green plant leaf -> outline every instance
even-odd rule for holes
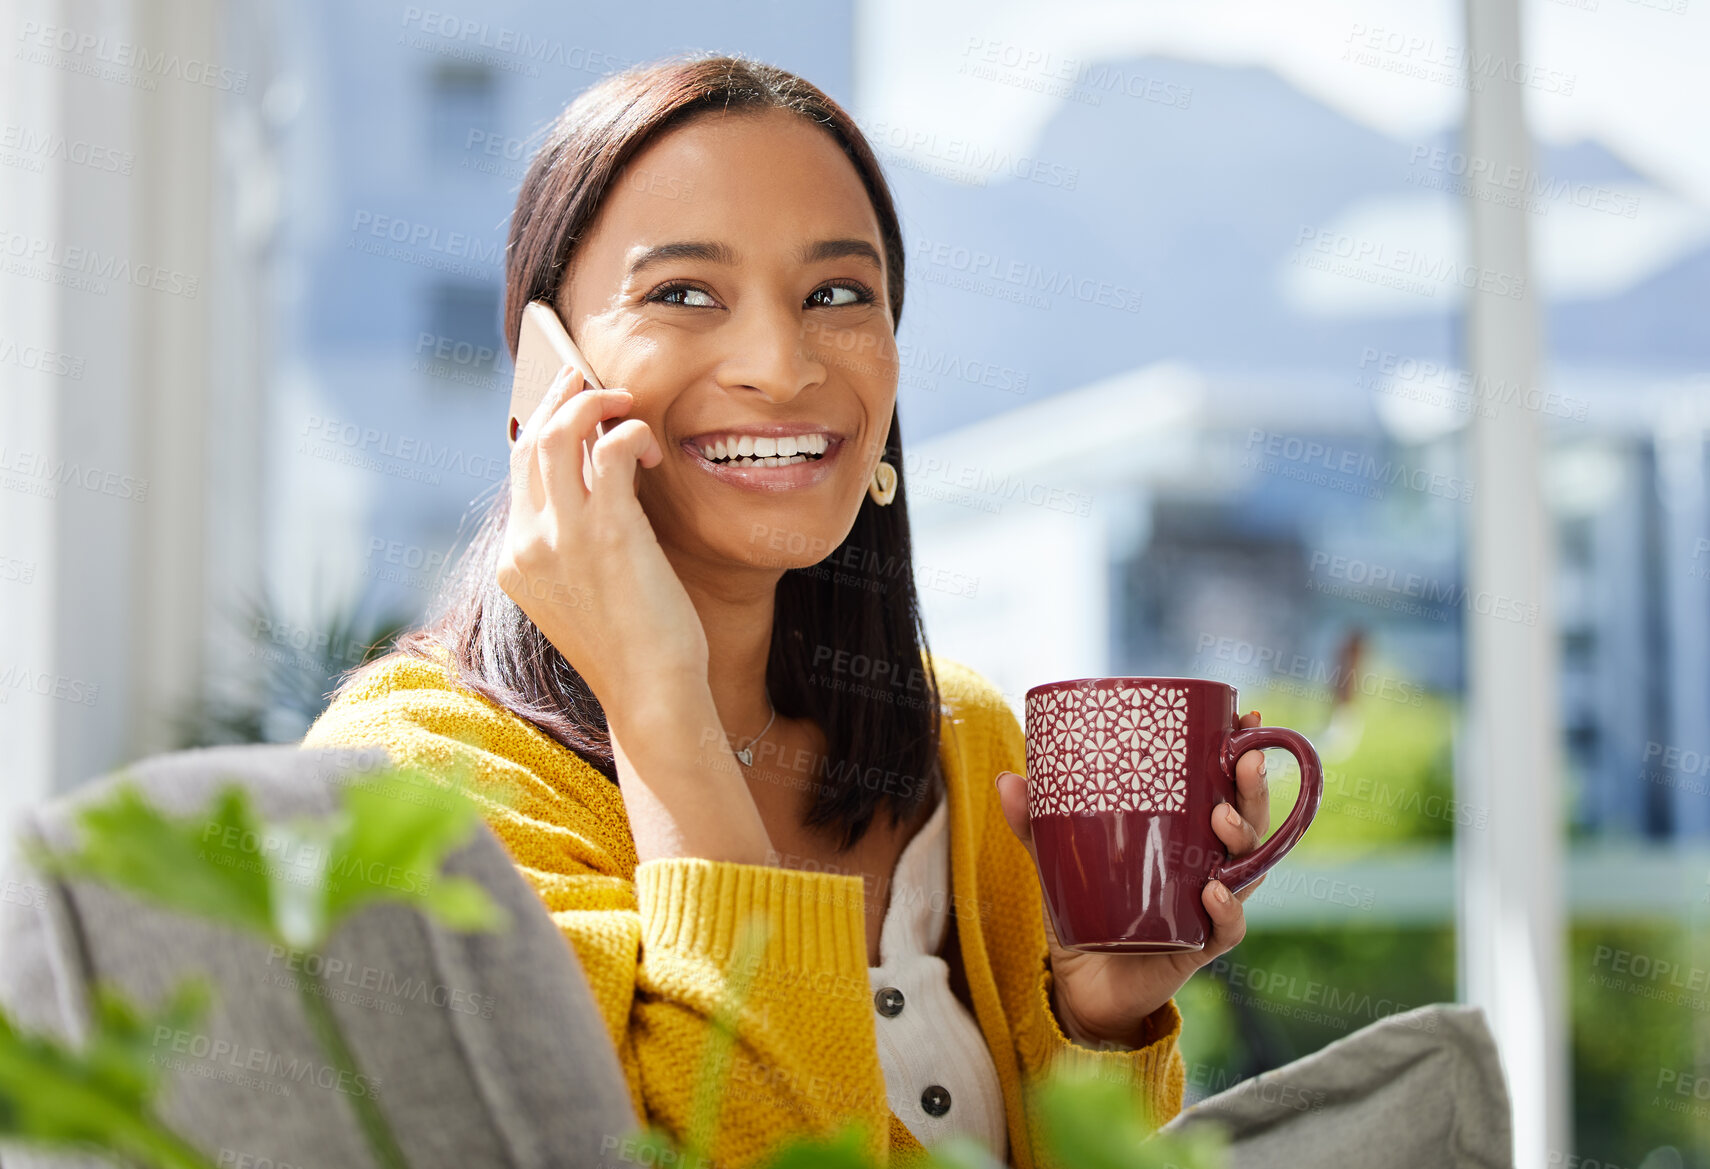
[[[467,932],[503,928],[507,916],[475,880],[440,875],[444,858],[474,835],[480,820],[479,807],[455,784],[442,783],[414,769],[392,769],[343,789],[340,811],[330,817],[269,824],[255,812],[248,792],[233,783],[219,790],[207,814],[174,819],[151,806],[133,784],[123,784],[109,799],[84,809],[77,817],[82,836],[77,847],[64,851],[32,850],[32,861],[45,872],[97,880],[174,911],[236,927],[300,951],[318,947],[347,918],[370,904],[390,901],[416,906],[451,928]]]
[[[756,915],[744,918],[739,927],[730,965],[731,972],[711,1018],[698,1072],[684,1154],[689,1164],[701,1164],[711,1160],[718,1120],[730,1075],[729,1062],[733,1057],[739,1021],[750,994],[754,974],[758,969],[768,941],[768,926]]]
[[[33,848],[31,860],[45,872],[100,881],[170,909],[271,937],[273,925],[266,853],[268,842],[243,790],[234,786],[220,790],[207,814],[182,820],[170,818],[149,804],[135,784],[125,783],[107,800],[83,809],[76,819],[82,834],[78,848],[57,852]]]
[[[479,827],[480,810],[459,784],[439,782],[415,769],[399,769],[347,789],[342,814],[328,844],[326,921],[329,931],[345,918],[370,903],[396,902],[418,906],[450,927],[469,932],[502,928],[508,918],[478,883],[465,877],[442,877],[441,870],[445,857],[467,842]]]
[[[844,1127],[831,1137],[792,1140],[775,1152],[765,1164],[766,1169],[875,1169],[874,1164],[865,1151],[863,1133],[859,1126],[851,1124]]]
[[[923,1169],[1004,1169],[981,1143],[966,1137],[951,1137],[932,1146]]]
[[[1131,1085],[1092,1072],[1066,1069],[1054,1073],[1035,1090],[1046,1144],[1057,1163],[1077,1169],[1162,1169],[1169,1165],[1184,1169],[1223,1169],[1223,1143],[1215,1133],[1203,1131],[1186,1136],[1155,1136],[1142,1102]]]
[[[77,1051],[50,1038],[21,1032],[0,1011],[0,1137],[54,1147],[96,1146],[162,1169],[209,1169],[210,1162],[160,1122],[150,1107],[162,1070],[152,1059],[159,1027],[175,1032],[194,1020],[205,1008],[208,993],[202,984],[182,985],[162,1012],[147,1017],[109,989],[97,987],[92,1033],[83,1051]]]

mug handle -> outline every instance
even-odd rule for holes
[[[1251,852],[1218,865],[1211,876],[1221,881],[1233,893],[1245,888],[1267,872],[1297,844],[1314,818],[1322,800],[1322,775],[1320,761],[1311,743],[1296,731],[1276,727],[1258,727],[1228,733],[1219,752],[1219,764],[1233,783],[1237,760],[1247,751],[1269,747],[1285,748],[1296,758],[1301,774],[1300,792],[1295,806],[1275,833]]]

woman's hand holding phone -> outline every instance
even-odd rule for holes
[[[655,467],[664,454],[646,422],[631,418],[596,434],[596,423],[626,414],[634,399],[625,389],[585,389],[582,374],[567,365],[522,429],[512,450],[510,514],[497,572],[498,583],[587,682],[606,712],[639,859],[682,855],[765,864],[770,843],[722,730],[707,680],[709,647],[698,613],[666,557],[635,493],[637,466]]]

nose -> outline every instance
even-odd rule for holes
[[[734,319],[726,330],[729,348],[719,366],[718,381],[723,388],[735,391],[747,389],[760,391],[773,403],[787,403],[805,390],[824,382],[827,368],[812,356],[807,341],[807,324],[803,309],[776,302],[757,303],[752,299],[735,311]]]

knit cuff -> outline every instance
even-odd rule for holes
[[[753,918],[765,927],[768,960],[794,969],[836,972],[858,978],[866,986],[867,956],[863,882],[860,877],[694,858],[670,858],[645,861],[635,869],[635,886],[641,918],[643,946],[690,954],[726,968],[739,945],[744,921]]]
[[[1052,973],[1048,967],[1040,973],[1036,1007],[1023,1027],[1020,1046],[1024,1064],[1031,1075],[1045,1075],[1059,1066],[1132,1082],[1144,1102],[1153,1126],[1161,1126],[1180,1112],[1184,1078],[1178,1047],[1183,1019],[1172,998],[1147,1017],[1147,1033],[1155,1038],[1146,1046],[1135,1049],[1103,1050],[1078,1044],[1063,1032],[1051,1003]]]

